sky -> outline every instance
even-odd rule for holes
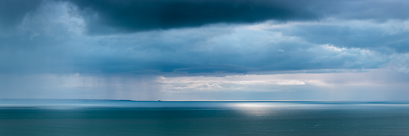
[[[315,100],[338,101],[394,101],[409,100],[409,39],[409,0],[345,0],[341,1],[313,0],[306,1],[294,0],[120,0],[0,0],[0,99],[110,99],[133,100]]]

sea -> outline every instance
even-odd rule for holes
[[[118,100],[24,100],[9,99],[0,101],[0,136],[282,136],[307,136],[350,135],[354,136],[373,135],[409,135],[409,102],[366,102],[324,101],[140,101]]]

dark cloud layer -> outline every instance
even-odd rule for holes
[[[371,19],[381,21],[391,19],[408,19],[409,12],[404,12],[409,6],[409,2],[402,0],[394,0],[390,1],[376,0],[337,1],[317,0],[304,1],[300,0],[152,0],[148,1],[144,0],[50,0],[45,3],[60,1],[68,1],[79,8],[79,14],[86,20],[88,32],[94,34],[124,33],[177,28],[192,27],[197,27],[210,24],[221,23],[233,24],[252,23],[262,22],[267,20],[284,21],[318,20],[326,18],[355,19]],[[33,11],[44,1],[42,0],[2,0],[0,3],[0,25],[4,28],[20,24],[25,15]]]
[[[26,14],[34,10],[41,4],[41,0],[1,0],[0,3],[0,29],[2,28],[13,27],[21,23],[22,20]]]
[[[121,32],[130,32],[150,30],[200,26],[208,24],[219,23],[251,23],[260,22],[272,19],[285,21],[286,20],[294,20],[317,19],[316,15],[312,14],[306,6],[310,2],[304,1],[299,1],[291,0],[287,1],[281,0],[259,0],[255,1],[251,0],[152,0],[150,1],[140,0],[69,0],[82,10],[89,22],[89,28],[92,33]]]
[[[391,19],[408,19],[409,12],[401,12],[406,10],[409,5],[409,2],[400,0],[388,1],[373,0],[341,1],[313,0],[308,1],[296,0],[153,0],[149,1],[141,0],[68,0],[78,6],[82,14],[87,20],[89,32],[94,34],[115,33],[122,33],[152,30],[157,30],[187,27],[196,27],[210,24],[221,23],[233,24],[252,23],[262,22],[268,20],[282,21],[307,20],[318,20],[326,18],[361,19],[372,19],[381,21]]]
[[[67,0],[80,8],[80,14],[86,19],[89,32],[96,34],[137,32],[139,31],[156,30],[189,27],[195,27],[217,23],[231,23],[233,24],[262,22],[268,20],[284,21],[297,20],[318,20],[324,18],[367,19],[383,20],[392,19],[407,19],[409,16],[409,12],[402,12],[409,6],[409,2],[401,0],[385,1],[377,0],[337,1],[315,0],[310,1],[290,0],[185,0],[153,0],[149,1],[141,0]],[[25,15],[33,11],[41,4],[42,0],[2,0],[0,3],[0,27],[7,28],[20,24]],[[45,2],[52,2],[52,0]]]
[[[324,0],[319,0],[312,4],[315,12],[325,17],[339,18],[346,19],[354,19],[363,20],[368,19],[380,21],[384,21],[390,19],[397,19],[404,20],[409,18],[409,12],[404,12],[409,6],[409,1],[405,0],[342,0],[338,1]]]

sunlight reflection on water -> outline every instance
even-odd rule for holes
[[[262,103],[233,103],[235,104],[231,104],[230,106],[235,109],[241,111],[239,112],[246,114],[244,115],[253,116],[264,116],[269,115],[273,112],[270,110],[266,110],[269,109],[273,106],[271,105],[270,105]]]
[[[297,101],[106,101],[84,100],[41,100],[14,101],[10,100],[0,100],[0,136],[5,135],[54,135],[58,134],[75,135],[196,135],[200,134],[207,135],[280,135],[377,135],[381,134],[388,135],[407,135],[409,131],[409,108],[407,103],[387,103],[327,102]]]

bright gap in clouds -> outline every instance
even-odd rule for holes
[[[191,98],[205,100],[229,99],[238,100],[242,99],[249,100],[354,100],[358,101],[371,100],[406,100],[408,99],[400,94],[408,94],[405,88],[409,87],[408,82],[409,78],[403,74],[386,69],[372,70],[364,72],[351,72],[329,73],[304,73],[284,74],[262,75],[240,75],[217,77],[200,76],[180,77],[160,77],[155,81],[162,84],[162,93],[176,96],[181,95],[191,95]],[[214,95],[201,95],[206,93]]]

